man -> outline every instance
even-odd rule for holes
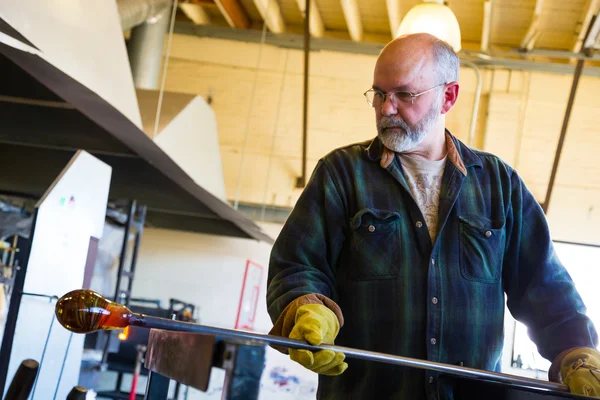
[[[304,340],[314,344],[333,344],[480,369],[499,371],[503,344],[504,294],[513,317],[525,323],[542,356],[553,361],[551,379],[564,381],[574,392],[597,396],[600,392],[599,353],[595,351],[597,335],[574,284],[556,256],[543,211],[514,170],[493,155],[469,149],[445,130],[445,115],[453,108],[458,96],[459,58],[448,44],[424,33],[396,38],[383,49],[375,65],[373,87],[364,94],[375,110],[378,134],[376,139],[338,149],[321,159],[271,251],[267,306],[274,323],[272,334]],[[291,358],[319,374],[318,399],[452,399],[452,387],[448,377],[439,373],[358,360],[346,360],[342,353],[289,350]]]

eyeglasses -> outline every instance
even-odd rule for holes
[[[387,93],[382,92],[374,89],[370,89],[363,93],[366,99],[366,100],[370,106],[375,107],[381,107],[389,95],[391,100],[395,107],[398,107],[402,105],[414,104],[416,98],[446,84],[447,83],[442,83],[422,92],[414,94],[410,92],[404,91],[398,91]]]

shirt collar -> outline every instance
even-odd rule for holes
[[[463,175],[467,176],[467,168],[475,166],[481,167],[483,165],[479,156],[457,139],[446,128],[446,141],[448,153],[447,154],[448,159]],[[378,137],[375,137],[366,149],[367,157],[373,161],[379,161],[382,167],[386,168],[391,164],[395,157],[395,153],[384,146]]]

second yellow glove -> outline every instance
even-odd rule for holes
[[[295,319],[295,324],[289,336],[292,339],[303,340],[313,345],[328,344],[333,344],[340,328],[338,319],[334,312],[325,306],[318,304],[307,304],[297,308]],[[299,363],[308,369],[319,374],[328,375],[332,376],[341,374],[349,367],[345,361],[345,354],[328,350],[322,350],[315,353],[305,350],[290,349],[289,352],[291,359]]]
[[[600,353],[594,349],[588,348],[578,348],[567,354],[562,361],[560,367],[560,374],[564,383],[569,386],[571,393],[594,397],[600,397]]]

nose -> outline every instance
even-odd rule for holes
[[[398,111],[392,100],[390,95],[387,95],[385,99],[381,106],[381,113],[386,116],[396,115],[397,111]]]

